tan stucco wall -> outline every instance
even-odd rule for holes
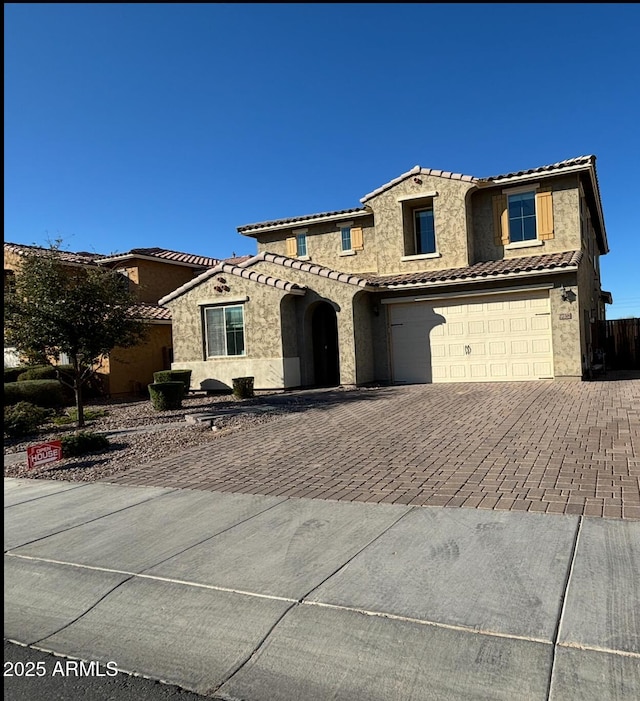
[[[581,246],[579,196],[578,176],[573,175],[542,179],[537,182],[552,189],[554,228],[554,238],[546,241],[539,245],[509,250],[495,244],[493,208],[492,197],[508,190],[508,185],[473,192],[470,197],[471,214],[473,223],[473,239],[472,263],[483,261],[516,258],[526,256],[540,255],[569,250],[580,250]],[[519,182],[513,185],[520,187]]]
[[[281,302],[289,294],[273,287],[228,274],[213,277],[167,304],[172,313],[174,333],[174,362],[172,367],[192,369],[192,388],[204,387],[217,389],[212,380],[231,388],[233,377],[253,376],[255,389],[266,389],[290,385],[284,376],[283,347],[280,318]],[[213,304],[231,304],[242,303],[244,309],[245,355],[211,359],[205,358],[204,331],[202,313],[203,307]],[[224,278],[228,290],[220,292],[214,289],[221,286],[219,277]]]
[[[309,288],[306,294],[297,301],[298,309],[298,320],[302,322],[301,348],[305,349],[301,356],[301,371],[303,384],[313,383],[312,360],[311,324],[310,318],[314,305],[321,301],[330,301],[336,310],[339,349],[340,383],[349,385],[358,383],[355,343],[355,323],[353,309],[353,297],[363,289],[354,285],[333,280],[292,268],[284,268],[279,265],[265,261],[261,261],[253,267],[257,271],[303,285]]]
[[[258,252],[265,251],[279,255],[287,256],[286,245],[286,238],[293,236],[292,232],[307,229],[307,251],[310,262],[328,267],[335,270],[354,273],[375,272],[377,264],[376,259],[376,247],[375,230],[373,224],[373,216],[351,218],[347,215],[344,220],[320,224],[293,226],[285,231],[276,232],[262,235],[258,237]],[[340,227],[349,223],[354,227],[361,227],[363,231],[363,250],[353,251],[353,255],[342,255]]]
[[[582,379],[582,360],[584,339],[581,330],[581,311],[578,302],[578,282],[576,273],[558,276],[554,280],[554,287],[549,291],[551,312],[552,339],[554,354],[554,375],[556,379],[577,380]],[[566,301],[562,300],[562,284],[571,298]]]
[[[194,275],[194,268],[168,263],[158,262],[140,259],[133,259],[111,264],[111,268],[126,270],[129,278],[131,290],[141,302],[156,304],[158,300],[192,279]]]
[[[15,272],[19,269],[22,258],[23,257],[13,252],[7,251],[5,247],[4,254],[4,270],[7,271],[7,270]]]
[[[422,182],[417,183],[410,177],[367,201],[366,205],[373,210],[375,219],[377,251],[377,270],[378,274],[398,273],[464,267],[469,263],[467,247],[468,243],[467,218],[465,199],[468,191],[475,187],[472,183],[440,177],[419,175],[418,179]],[[403,203],[397,200],[403,197],[424,195],[431,192],[439,193],[433,200],[436,248],[442,257],[409,261],[400,261],[405,254],[405,234],[413,229],[412,219],[403,223]],[[410,200],[405,202],[408,206],[412,205]]]
[[[238,376],[255,376],[254,386],[259,389],[314,384],[312,330],[311,319],[314,307],[321,301],[329,302],[336,311],[338,332],[340,379],[341,384],[354,384],[372,380],[372,360],[363,354],[359,365],[356,361],[356,329],[361,348],[371,347],[369,321],[365,313],[358,313],[354,320],[353,297],[363,290],[357,286],[332,280],[302,271],[283,267],[266,261],[262,261],[250,267],[257,272],[303,285],[308,288],[304,296],[292,295],[273,287],[228,274],[223,276],[230,291],[216,292],[219,276],[215,276],[167,304],[172,313],[174,329],[174,367],[191,367],[194,372],[192,380],[194,386],[208,379],[216,379],[229,385],[232,378]],[[242,357],[205,359],[201,308],[207,304],[239,302],[246,299],[244,306],[246,355]]]
[[[171,324],[154,324],[149,326],[147,339],[143,343],[131,348],[116,348],[109,355],[108,362],[103,362],[102,366],[97,373],[108,376],[106,381],[110,395],[115,396],[145,391],[147,385],[153,382],[153,373],[166,368],[167,349],[171,349],[172,339]]]

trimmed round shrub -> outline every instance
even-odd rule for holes
[[[187,370],[180,369],[176,370],[166,370],[154,372],[153,376],[154,378],[154,383],[161,383],[175,381],[179,381],[183,382],[185,389],[185,394],[189,391],[190,387],[192,370]]]
[[[71,365],[60,365],[56,366],[50,365],[44,365],[40,366],[34,366],[19,374],[17,378],[18,382],[23,381],[53,379],[58,379],[59,375],[67,381],[71,381],[73,369]]]
[[[20,437],[31,434],[36,433],[39,427],[47,421],[51,414],[51,410],[40,407],[28,402],[21,401],[11,406],[5,406],[4,411],[4,434],[10,437]]]
[[[75,401],[74,393],[71,388],[63,384],[59,380],[50,379],[46,380],[32,380],[8,383],[4,383],[4,406],[12,405],[22,401],[29,402],[40,407],[53,408],[59,408],[73,405]]]
[[[182,400],[184,393],[184,384],[179,381],[171,381],[167,382],[158,382],[148,385],[149,394],[153,408],[159,411],[181,408],[182,404]]]
[[[233,395],[237,398],[242,399],[254,397],[254,377],[241,377],[232,379],[233,389]]]
[[[39,365],[26,368],[23,372],[19,374],[16,381],[44,380],[45,379],[56,379],[55,369],[52,365],[46,364],[48,365]]]
[[[30,366],[22,365],[16,367],[10,368],[4,368],[4,383],[15,382],[18,380],[19,375],[28,370]]]
[[[185,394],[189,392],[190,388],[192,370],[184,369],[177,370],[171,370],[171,381],[179,381],[183,382],[185,389]]]
[[[79,456],[88,453],[96,452],[104,450],[109,447],[109,442],[106,436],[102,434],[93,433],[88,431],[81,431],[76,433],[63,436],[60,440],[62,445],[62,452],[63,458]]]

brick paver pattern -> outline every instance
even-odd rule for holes
[[[419,385],[320,393],[315,403],[265,424],[221,435],[209,445],[160,458],[152,465],[134,467],[105,481],[229,492],[353,501],[395,503],[425,506],[468,507],[640,519],[640,379],[596,382],[568,382],[556,381]]]

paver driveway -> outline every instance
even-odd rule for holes
[[[575,382],[545,381],[520,383],[421,385],[314,393],[314,403],[271,422],[221,436],[210,445],[159,458],[155,464],[132,469],[106,480],[110,482],[297,497],[420,505],[458,506],[640,519],[640,379],[602,382]],[[286,394],[272,400],[287,401]]]

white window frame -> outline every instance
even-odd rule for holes
[[[297,257],[304,258],[308,256],[307,234],[306,232],[295,234],[296,238],[296,247]]]
[[[540,186],[539,182],[517,187],[506,188],[501,191],[507,198],[507,218],[509,210],[509,196],[533,192],[534,196],[535,221],[536,237],[532,239],[527,239],[520,241],[511,241],[511,228],[509,225],[509,244],[505,245],[505,250],[509,250],[528,247],[544,245],[544,242],[538,238],[537,227],[538,218],[537,203],[537,192]]]
[[[246,356],[246,330],[244,308],[244,304],[221,304],[217,305],[210,305],[203,308],[204,343],[205,359],[224,358],[238,358]],[[232,308],[240,308],[242,312],[242,331],[243,351],[239,354],[228,354],[227,331],[227,325],[226,310]],[[209,347],[209,335],[208,330],[209,324],[207,312],[210,310],[223,310],[223,315],[224,329],[223,333],[224,345],[224,354],[210,354]]]

